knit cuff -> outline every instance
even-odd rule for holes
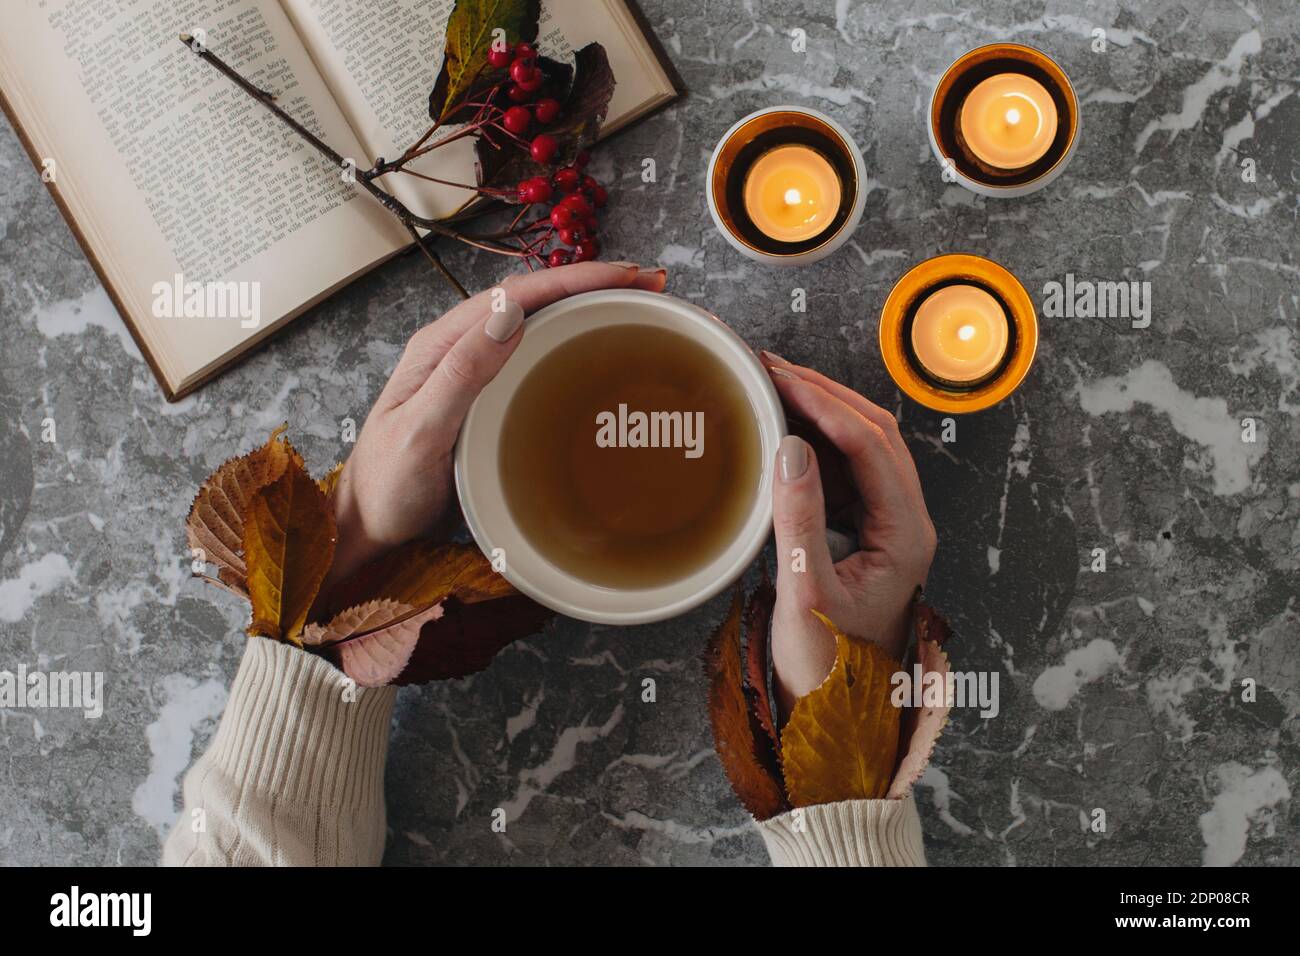
[[[921,822],[913,799],[909,794],[905,799],[849,800],[797,809],[757,823],[773,866],[925,866]]]
[[[275,794],[278,802],[301,806],[332,806],[344,811],[383,807],[384,773],[395,687],[360,689],[324,659],[284,643],[253,636],[248,643],[208,758],[229,778],[254,791]]]

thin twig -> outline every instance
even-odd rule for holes
[[[220,57],[203,47],[189,34],[180,34],[180,41],[201,59],[216,69],[279,119],[305,141],[338,168],[350,165],[348,161],[277,104],[272,94],[257,87],[224,62]],[[470,238],[440,221],[417,215],[394,196],[374,182],[375,172],[371,170],[358,173],[355,181],[383,206],[402,221],[409,231],[421,228],[442,237],[454,239],[495,254],[519,258],[524,254],[502,244]],[[459,292],[464,293],[464,286],[452,278],[444,263],[439,271],[450,279]],[[386,164],[381,162],[379,168],[397,164]],[[426,146],[419,153],[427,152],[430,147]]]
[[[470,298],[470,294],[454,275],[450,271],[436,251],[425,243],[424,239],[414,227],[407,225],[408,231],[416,243],[430,261],[441,273],[445,278],[459,293],[464,300]]]

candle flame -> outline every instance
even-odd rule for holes
[[[969,340],[975,335],[976,329],[971,325],[963,325],[958,328],[957,332],[958,338],[964,341]]]
[[[785,204],[792,206],[799,205],[802,201],[802,196],[800,191],[794,187],[786,190],[784,197]]]
[[[1015,108],[1012,108],[1007,110],[1005,117],[1008,124],[1011,125],[1017,125],[1021,119],[1021,115],[1019,110]]]

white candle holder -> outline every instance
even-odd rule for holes
[[[996,43],[974,49],[960,56],[940,78],[932,93],[927,127],[931,148],[946,176],[974,193],[991,198],[1008,198],[1026,195],[1042,189],[1063,173],[1078,146],[1081,121],[1078,99],[1064,70],[1047,55],[1033,48],[1013,43]],[[1033,163],[1018,169],[1001,169],[983,162],[962,141],[958,130],[960,112],[967,95],[982,80],[1001,73],[1019,73],[1038,81],[1047,89],[1058,111],[1057,133],[1046,153]]]
[[[708,164],[706,193],[709,211],[718,230],[735,249],[751,259],[779,266],[805,265],[824,259],[846,243],[861,222],[866,200],[866,169],[863,155],[848,132],[833,119],[815,110],[793,106],[777,106],[753,112],[735,123],[719,141]],[[841,182],[841,200],[827,229],[812,238],[798,242],[785,242],[764,234],[751,220],[743,201],[744,178],[756,159],[770,150],[786,145],[805,145],[817,150],[832,164]]]

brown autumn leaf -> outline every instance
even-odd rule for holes
[[[952,630],[950,624],[944,616],[924,602],[919,590],[913,604],[913,623],[916,636],[919,640],[927,640],[935,643],[942,648],[952,636]]]
[[[253,613],[249,633],[298,644],[309,611],[332,562],[337,531],[333,511],[321,489],[298,462],[292,459],[278,479],[253,493],[250,499],[243,531],[243,549],[247,559],[247,581]]]
[[[393,683],[400,686],[464,677],[481,671],[487,667],[499,652],[514,641],[536,634],[554,617],[556,613],[521,594],[515,593],[505,597],[466,603],[451,597],[442,602],[443,616],[422,626],[418,642],[407,666]]]
[[[217,566],[219,581],[238,593],[247,595],[247,569],[243,545],[243,531],[250,498],[259,489],[278,479],[292,460],[303,468],[302,458],[282,436],[285,425],[274,431],[264,446],[244,456],[228,460],[201,485],[193,501],[186,523],[186,534],[189,547],[203,550],[205,560]]]
[[[763,579],[750,598],[746,613],[746,693],[752,713],[763,733],[763,739],[757,741],[760,758],[774,771],[779,773],[780,761],[780,740],[774,722],[768,684],[770,624],[776,596],[775,591],[764,570]]]
[[[329,596],[330,609],[342,609],[380,598],[387,598],[416,608],[437,603],[449,596],[468,604],[499,598],[517,593],[504,576],[493,569],[490,562],[475,545],[456,543],[437,545],[427,541],[416,541],[396,548],[355,572]]]
[[[247,600],[248,596],[247,586],[245,578],[232,569],[221,567],[218,571],[218,581],[233,593]]]
[[[616,80],[606,50],[597,42],[590,42],[575,53],[573,84],[565,101],[561,121],[550,131],[559,139],[570,141],[575,149],[593,144],[607,115],[616,85]]]
[[[830,674],[818,688],[797,700],[782,734],[782,754],[786,788],[793,805],[800,807],[855,799],[879,799],[886,795],[893,777],[899,741],[900,712],[891,701],[891,677],[902,666],[877,645],[848,637],[823,615],[813,611],[835,636],[838,656]]]
[[[326,624],[307,624],[301,639],[305,646],[319,648],[361,687],[378,687],[391,683],[405,668],[418,642],[423,625],[439,618],[444,611],[441,605],[418,609],[385,598],[342,611]]]
[[[902,755],[886,798],[899,799],[907,797],[929,763],[938,740],[947,724],[952,703],[947,694],[950,663],[941,646],[952,636],[950,625],[943,616],[918,599],[913,604],[913,625],[916,637],[913,683],[919,668],[923,707],[905,707],[901,718],[900,747]],[[936,675],[937,686],[944,689],[942,704],[934,705],[925,703],[924,690],[932,674]]]
[[[743,689],[740,644],[743,605],[741,592],[738,588],[728,614],[713,636],[705,652],[705,673],[710,685],[708,703],[716,750],[733,789],[743,806],[759,821],[769,819],[789,809],[780,781],[759,760],[755,727],[750,704]]]

